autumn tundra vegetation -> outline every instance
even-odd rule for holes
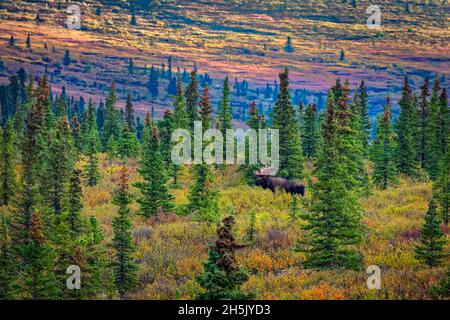
[[[427,78],[416,95],[405,76],[400,102],[401,113],[397,122],[392,124],[389,95],[379,117],[375,137],[371,139],[368,132],[367,99],[364,83],[352,91],[347,80],[338,80],[328,92],[326,109],[319,113],[313,104],[302,110],[291,103],[287,68],[280,73],[280,89],[271,120],[265,120],[254,105],[249,108],[249,127],[257,129],[266,125],[279,130],[279,181],[302,184],[305,197],[280,186],[268,191],[255,185],[255,175],[268,169],[252,165],[173,165],[170,154],[174,125],[181,125],[191,131],[193,121],[201,120],[204,128],[230,126],[229,90],[225,79],[221,109],[214,119],[207,84],[199,95],[195,70],[185,91],[179,81],[173,111],[168,110],[159,122],[148,113],[142,124],[136,122],[132,101],[129,97],[124,111],[116,107],[116,84],[112,84],[105,102],[95,106],[91,99],[83,110],[79,102],[63,94],[53,95],[45,73],[36,82],[21,69],[6,88],[10,98],[2,107],[3,123],[1,133],[1,296],[5,299],[103,299],[107,298],[186,299],[256,298],[275,299],[339,299],[448,298],[449,153],[448,149],[449,113],[446,89],[440,88],[439,77],[434,78],[430,93]],[[365,268],[370,265],[380,266],[383,276],[381,290],[371,290],[366,287]],[[76,264],[82,270],[80,291],[66,288],[66,267]]]
[[[438,74],[414,82],[406,71],[399,83],[400,92],[383,91],[383,109],[371,122],[370,93],[364,80],[355,86],[345,77],[337,77],[327,89],[321,104],[296,98],[292,88],[290,67],[279,68],[274,85],[251,97],[247,81],[231,83],[228,75],[217,80],[199,72],[197,63],[184,71],[172,69],[172,58],[167,59],[167,66],[152,66],[139,71],[146,79],[145,90],[152,103],[143,113],[137,110],[136,103],[141,97],[129,82],[101,79],[108,84],[106,96],[52,87],[60,82],[59,73],[79,66],[69,48],[64,50],[57,67],[49,63],[38,73],[32,66],[14,69],[0,61],[10,74],[0,91],[0,299],[285,299],[294,300],[327,299],[448,299],[450,287],[449,233],[450,189],[450,112],[445,78]],[[252,164],[178,164],[172,160],[172,150],[179,141],[171,135],[176,129],[184,129],[194,134],[196,122],[201,122],[203,132],[216,127],[222,134],[236,126],[236,108],[241,125],[254,130],[266,129],[277,130],[279,159],[276,177],[268,174],[271,168],[262,163]],[[25,42],[19,44],[12,34],[4,45],[8,53],[32,55],[42,49],[50,56],[61,48],[34,45],[32,33],[27,33]],[[136,1],[136,6],[128,7],[126,23],[136,29],[143,20],[137,14],[146,1]],[[373,289],[367,283],[369,265],[380,268],[380,288]],[[74,290],[67,282],[71,265],[80,269],[80,288]],[[157,116],[154,106],[162,94],[170,104]],[[252,101],[242,109],[233,105],[232,97],[240,96]],[[128,76],[137,73],[138,66],[128,57],[126,71]],[[292,37],[287,37],[284,52],[291,54],[296,51]],[[273,102],[269,108],[262,108],[259,99]],[[249,152],[251,140],[245,139],[245,153]],[[345,51],[340,49],[340,60],[346,61]],[[33,18],[41,25],[44,14]],[[104,15],[98,5],[95,15]],[[120,105],[120,97],[126,98],[124,105]]]

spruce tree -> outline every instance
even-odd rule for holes
[[[261,116],[257,108],[256,102],[252,102],[249,107],[248,115],[249,115],[247,122],[247,124],[251,129],[258,130],[261,128]]]
[[[317,117],[317,112],[315,104],[309,104],[306,109],[302,118],[302,124],[301,128],[302,138],[302,148],[304,156],[310,159],[315,157],[317,149],[318,131],[317,124],[318,126]]]
[[[129,94],[128,93],[127,98],[125,110],[125,122],[128,126],[131,132],[136,132],[136,126],[134,114],[134,109],[131,100],[131,95]]]
[[[177,95],[177,79],[174,77],[172,77],[168,85],[167,90],[167,94],[171,96],[173,96]]]
[[[371,132],[371,125],[369,116],[368,111],[369,111],[367,90],[364,81],[361,81],[360,85],[358,89],[358,100],[356,101],[358,104],[358,108],[360,112],[360,121],[362,133],[363,144],[364,154],[367,155]]]
[[[430,268],[441,264],[447,255],[443,250],[447,241],[443,233],[440,228],[440,224],[441,220],[437,213],[435,201],[431,199],[425,218],[425,222],[421,230],[421,243],[416,246],[415,253],[417,259],[425,263]]]
[[[45,164],[46,174],[45,172],[46,179],[43,180],[43,184],[41,187],[41,193],[44,199],[46,199],[49,206],[53,209],[54,213],[60,214],[62,210],[63,202],[67,196],[67,184],[68,184],[74,163],[74,152],[73,141],[70,132],[69,123],[66,117],[59,119],[56,128],[55,136],[53,137],[48,150],[47,159]]]
[[[30,228],[31,216],[36,202],[38,170],[38,165],[41,161],[43,152],[45,150],[43,137],[44,133],[45,104],[47,103],[49,92],[49,88],[46,84],[45,76],[42,81],[39,82],[39,86],[34,93],[29,90],[29,96],[33,95],[35,98],[32,103],[30,111],[27,116],[24,140],[21,149],[21,155],[23,166],[23,173],[21,177],[21,184],[22,190],[20,202],[20,213],[17,218],[17,223],[22,225],[27,232]]]
[[[129,75],[133,75],[134,73],[134,66],[132,58],[129,58],[129,63],[127,69],[128,69],[128,73]]]
[[[126,167],[123,167],[120,177],[118,187],[118,191],[114,199],[114,202],[119,208],[117,216],[113,219],[113,227],[114,235],[113,239],[114,257],[112,263],[114,274],[114,279],[115,285],[122,299],[125,298],[126,294],[136,288],[138,282],[137,275],[138,267],[136,263],[133,259],[134,250],[135,250],[131,233],[130,209],[128,207],[131,201],[129,193],[128,174]]]
[[[10,300],[16,298],[18,292],[17,281],[18,281],[16,256],[12,242],[9,232],[9,225],[6,217],[0,217],[0,300]]]
[[[195,182],[190,191],[188,197],[189,202],[187,208],[189,213],[193,213],[198,220],[212,222],[216,222],[218,218],[218,191],[213,189],[214,178],[211,171],[211,167],[203,161],[201,164],[195,164],[193,168]],[[203,130],[208,130],[211,126],[211,116],[212,110],[209,96],[208,85],[205,85],[202,97],[200,103],[201,108],[200,112]]]
[[[134,158],[138,156],[140,146],[139,142],[135,133],[131,132],[131,131],[127,124],[125,124],[122,130],[122,133],[118,141],[117,146],[117,152],[121,159],[126,160],[130,158]]]
[[[60,288],[55,272],[56,255],[55,251],[44,234],[44,226],[42,220],[41,213],[37,210],[32,213],[30,220],[30,228],[29,232],[30,242],[25,246],[26,254],[26,258],[23,264],[24,273],[20,275],[24,280],[22,285],[23,295],[28,298],[40,300],[43,299],[55,299],[59,296]]]
[[[91,299],[100,297],[113,287],[107,283],[105,278],[108,265],[107,257],[105,248],[102,242],[104,238],[100,225],[94,216],[91,216],[88,221],[87,234],[87,241],[85,251],[85,262],[82,277],[83,284],[82,288],[84,297]]]
[[[369,195],[369,178],[365,169],[364,158],[364,132],[361,125],[361,111],[358,104],[352,103],[350,102],[349,87],[349,81],[346,79],[342,88],[341,96],[338,102],[336,111],[339,124],[339,128],[342,144],[342,153],[347,157],[348,161],[346,163],[349,174],[347,181],[347,185],[350,189],[354,190],[360,195]]]
[[[198,101],[199,96],[198,89],[198,83],[196,77],[196,72],[192,71],[190,75],[190,82],[185,92],[186,106],[186,110],[188,115],[189,123],[189,131],[193,131],[195,121],[199,120]]]
[[[374,169],[373,178],[376,185],[380,188],[385,190],[388,186],[395,185],[398,181],[397,176],[397,172],[395,164],[395,155],[394,136],[392,130],[391,122],[390,99],[388,95],[383,114],[378,117],[378,124],[373,146],[373,155]]]
[[[294,52],[295,50],[293,46],[291,37],[289,36],[288,35],[285,46],[284,48],[285,52],[290,53]]]
[[[141,191],[141,196],[137,199],[140,206],[140,214],[147,218],[162,212],[171,212],[173,209],[173,197],[170,193],[167,186],[167,178],[161,153],[158,129],[153,127],[150,136],[147,133],[144,138],[143,147],[143,157],[139,171],[144,180],[143,182],[138,182],[133,185]]]
[[[171,157],[171,152],[173,144],[171,140],[171,135],[174,129],[173,124],[173,115],[170,109],[167,109],[164,113],[163,119],[158,123],[160,146],[161,153],[165,169],[166,169],[166,173],[168,177],[173,176],[173,165]]]
[[[441,161],[439,165],[439,173],[437,178],[433,185],[433,193],[435,196],[436,201],[438,205],[438,211],[445,225],[448,226],[450,215],[450,152],[447,152],[444,157]]]
[[[230,92],[228,76],[224,80],[223,86],[221,103],[220,104],[220,108],[218,116],[218,125],[221,132],[224,138],[224,143],[226,143],[225,136],[226,138],[226,129],[233,129],[232,116],[232,112],[230,104]],[[224,149],[225,151],[225,144]]]
[[[249,107],[247,124],[249,128],[254,130],[258,133],[258,129],[263,129],[263,118],[259,112],[255,102],[252,102]],[[246,164],[242,166],[244,173],[246,181],[250,184],[254,184],[257,178],[254,173],[257,170],[262,166],[258,163],[255,164]],[[249,153],[250,148],[249,143],[249,139],[250,138],[246,137],[246,150],[247,156]],[[256,150],[259,150],[258,146]]]
[[[447,92],[446,88],[443,88],[439,97],[439,101],[440,111],[439,119],[441,120],[438,126],[438,142],[440,149],[440,159],[449,152],[450,138],[450,109],[448,103],[448,99]]]
[[[441,124],[445,123],[446,114],[441,114],[439,99],[439,81],[437,75],[433,85],[433,87],[430,102],[428,103],[425,99],[425,102],[421,101],[421,105],[426,104],[428,105],[428,113],[427,120],[424,124],[423,132],[426,143],[425,147],[423,151],[426,157],[426,169],[429,174],[431,179],[435,180],[439,172],[439,163],[443,155],[443,150],[441,147]],[[424,91],[423,87],[422,91]]]
[[[101,133],[103,130],[103,128],[105,120],[105,112],[106,114],[105,106],[102,100],[101,100],[97,109],[96,116],[96,120],[97,128]]]
[[[243,246],[237,243],[233,235],[232,229],[235,222],[233,216],[227,216],[222,221],[222,225],[218,226],[217,233],[218,238],[214,246],[210,248],[208,259],[204,264],[204,273],[196,278],[197,282],[205,289],[204,293],[198,295],[197,298],[203,300],[236,300],[253,299],[254,293],[242,291],[240,287],[249,279],[246,271],[237,265],[235,254],[237,249],[243,248]]]
[[[347,164],[347,156],[342,150],[345,137],[342,126],[340,122],[338,108],[335,104],[332,91],[328,94],[326,114],[323,124],[322,133],[322,140],[319,150],[314,174],[318,180],[312,187],[312,200],[310,211],[302,216],[308,223],[303,228],[309,231],[309,239],[305,242],[305,246],[298,249],[306,253],[305,267],[315,269],[361,269],[362,258],[357,246],[361,243],[362,238],[361,209],[357,197],[357,193],[346,185],[350,173]]]
[[[64,66],[69,66],[71,62],[71,60],[70,53],[68,49],[66,49],[63,61]]]
[[[17,110],[12,121],[13,125],[14,134],[16,138],[15,143],[16,149],[19,148],[24,139],[26,117],[31,103],[27,102],[28,103],[19,103],[17,107]]]
[[[15,37],[14,39],[13,35],[11,35],[8,43],[8,46],[13,47],[15,46],[16,42]]]
[[[83,139],[81,130],[82,130],[77,114],[75,112],[72,122],[73,122],[72,131],[71,129],[73,143],[74,143],[75,150],[80,153],[82,152],[83,148]]]
[[[303,179],[303,159],[299,133],[298,129],[296,111],[292,104],[289,88],[288,70],[286,67],[280,75],[280,87],[279,91],[273,112],[273,116],[272,129],[276,129],[279,130],[279,168],[278,175],[288,179]]]
[[[139,141],[139,142],[143,142],[142,141],[143,125],[140,117],[138,115],[136,118],[136,135]]]
[[[84,120],[81,127],[81,136],[83,153],[87,154],[86,153],[89,139],[89,134],[90,136],[92,129],[96,132],[98,147],[100,146],[99,143],[99,137],[97,127],[95,110],[93,102],[91,98],[90,98],[88,103],[88,107],[84,117]]]
[[[150,70],[150,75],[148,84],[148,88],[150,95],[153,98],[151,99],[155,99],[157,98],[159,94],[158,74],[153,65],[152,66]]]
[[[70,182],[68,196],[67,217],[69,226],[71,231],[75,234],[79,234],[82,230],[82,218],[81,213],[83,206],[81,178],[81,170],[74,169],[70,178]]]
[[[426,132],[430,130],[428,123],[432,123],[429,118],[430,118],[430,108],[428,100],[429,95],[429,81],[427,77],[421,87],[420,96],[419,98],[418,127],[417,131],[418,135],[417,152],[420,165],[424,169],[428,169],[429,155],[428,155],[430,140],[430,136],[431,132]]]
[[[0,127],[0,183],[1,187],[0,192],[0,205],[9,205],[15,196],[17,189],[17,183],[15,169],[15,151],[14,134],[11,120],[8,120],[4,126],[3,131]]]
[[[185,129],[190,130],[189,123],[189,118],[188,114],[186,110],[186,101],[183,95],[182,86],[182,82],[180,77],[178,77],[177,84],[177,94],[175,98],[174,105],[174,111],[172,117],[172,124],[173,130],[180,129]],[[171,174],[173,179],[173,183],[176,188],[178,185],[178,178],[179,172],[181,168],[181,165],[173,164],[172,166],[172,170]],[[180,141],[174,141],[175,145]]]
[[[102,128],[102,133],[101,137],[103,149],[108,152],[108,145],[111,139],[116,141],[119,139],[121,131],[120,120],[120,116],[119,112],[116,107],[117,97],[116,95],[115,82],[113,82],[108,96],[106,101],[106,105],[104,121]]]
[[[189,116],[186,110],[186,100],[183,95],[182,88],[182,82],[180,77],[178,77],[177,84],[177,95],[175,98],[174,105],[173,122],[174,128],[186,129],[190,128],[189,123]]]
[[[85,178],[88,186],[93,186],[97,185],[100,180],[100,174],[98,166],[98,156],[97,156],[99,140],[98,135],[96,128],[92,128],[89,134],[86,138],[86,146],[85,144],[87,159],[88,157],[87,163],[84,168],[85,174]]]
[[[27,34],[26,44],[26,48],[31,49],[31,40],[30,33]]]
[[[402,89],[402,96],[399,101],[400,111],[399,119],[397,123],[397,140],[396,161],[399,172],[411,177],[417,177],[419,164],[417,158],[416,152],[417,148],[416,147],[418,119],[418,113],[415,107],[413,94],[409,83],[408,76],[405,76],[404,85]]]

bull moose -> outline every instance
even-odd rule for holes
[[[292,195],[300,194],[303,198],[305,191],[305,186],[303,183],[296,181],[288,180],[284,178],[276,177],[269,175],[272,170],[270,167],[265,167],[259,170],[254,173],[258,178],[255,184],[265,189],[270,189],[273,193],[277,189],[282,189],[291,194]]]

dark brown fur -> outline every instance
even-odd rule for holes
[[[278,177],[268,176],[263,176],[258,176],[255,184],[265,189],[270,189],[273,193],[277,189],[282,189],[284,190],[292,195],[299,194],[303,197],[305,192],[305,186],[302,182],[293,181]]]

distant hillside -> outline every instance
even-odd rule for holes
[[[171,79],[160,77],[160,95],[155,99],[150,99],[147,87],[150,65],[167,68],[170,57],[173,74],[188,72],[196,65],[200,75],[199,82],[211,82],[214,107],[218,105],[221,81],[226,75],[230,76],[232,86],[236,88],[232,97],[234,117],[245,121],[245,107],[255,99],[266,112],[273,106],[272,92],[281,67],[290,66],[294,102],[323,104],[324,95],[336,77],[349,78],[354,87],[363,79],[369,87],[372,116],[380,111],[386,92],[393,93],[394,101],[405,72],[409,73],[416,88],[420,85],[424,76],[433,77],[435,73],[442,73],[448,80],[450,67],[449,50],[448,3],[438,1],[378,1],[382,15],[382,28],[377,31],[366,27],[368,1],[341,0],[337,1],[224,1],[152,1],[134,0],[134,7],[127,1],[0,1],[0,10],[0,54],[4,67],[0,72],[0,81],[6,82],[9,75],[22,67],[37,76],[46,70],[51,76],[52,87],[58,91],[63,85],[73,94],[91,96],[100,100],[113,78],[118,84],[120,99],[124,99],[127,92],[131,92],[141,113],[155,105],[158,116],[173,102],[167,90]],[[79,4],[82,15],[82,30],[65,29],[68,4]],[[66,48],[70,51],[72,63],[65,67],[62,62]],[[17,47],[6,47],[11,34],[17,41]],[[31,37],[31,49],[25,48],[25,40],[29,32]],[[292,39],[292,50],[285,49],[288,36]],[[128,68],[130,57],[135,70],[130,74]],[[130,24],[133,11],[136,18],[136,25]]]

